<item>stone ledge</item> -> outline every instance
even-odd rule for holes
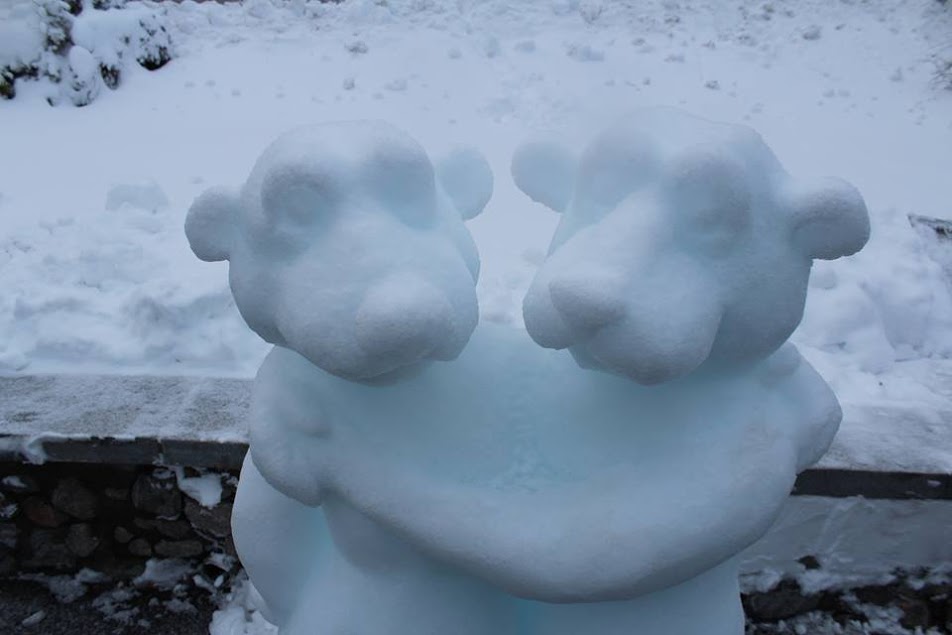
[[[176,377],[89,375],[16,375],[0,377],[0,435],[84,438],[92,437],[122,439],[153,438],[207,441],[247,441],[244,423],[250,400],[252,380],[180,376]]]
[[[139,437],[128,439],[109,437],[76,437],[40,436],[28,437],[0,434],[0,462],[44,463],[49,462],[137,466],[158,465],[234,470],[239,470],[247,450],[247,443],[238,441],[219,441]]]
[[[879,499],[952,500],[952,474],[929,474],[904,472],[813,468],[805,471],[799,475],[792,493],[798,495],[840,498],[859,496],[870,499]]]
[[[250,402],[251,380],[182,377],[59,375],[24,375],[0,378],[0,461],[115,464],[135,466],[172,465],[229,470],[238,470],[248,447],[245,420]],[[814,468],[800,475],[793,495],[885,499],[952,500],[952,472],[947,468],[947,448],[952,447],[952,427],[919,420],[908,411],[869,407],[846,409],[848,415],[829,454]],[[880,446],[858,450],[853,445],[875,436]],[[901,449],[890,454],[892,444]]]

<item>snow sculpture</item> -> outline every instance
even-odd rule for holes
[[[475,291],[479,262],[475,246],[462,221],[479,213],[491,194],[492,175],[484,159],[472,151],[460,150],[445,159],[436,172],[447,186],[437,189],[435,171],[423,148],[400,132],[382,123],[349,123],[306,128],[287,133],[266,149],[239,193],[221,187],[207,191],[195,201],[186,220],[186,233],[195,255],[206,261],[229,260],[230,284],[239,310],[250,327],[268,342],[297,352],[325,371],[355,380],[377,377],[431,359],[450,360],[458,355],[476,326],[478,312]]]
[[[276,345],[257,376],[251,416],[251,449],[243,469],[232,522],[236,546],[270,620],[288,635],[316,633],[506,635],[741,635],[743,626],[734,555],[768,530],[799,472],[826,451],[842,415],[833,393],[786,339],[800,318],[812,257],[834,258],[860,249],[869,233],[864,202],[853,189],[837,180],[802,186],[791,179],[755,133],[663,110],[638,111],[597,137],[577,158],[552,142],[529,142],[514,156],[513,174],[520,189],[564,215],[551,250],[524,302],[527,331],[476,323],[475,284],[478,260],[462,221],[479,213],[491,194],[492,174],[478,153],[462,149],[434,165],[412,140],[382,123],[324,125],[290,133],[265,151],[240,194],[215,189],[195,201],[185,228],[199,258],[231,260],[230,279],[237,305],[253,330]]]
[[[603,367],[647,385],[677,379],[707,363],[719,367],[759,361],[778,349],[801,321],[812,258],[832,259],[857,252],[869,238],[869,222],[863,199],[851,185],[834,179],[806,185],[792,181],[759,136],[749,128],[715,124],[667,110],[636,113],[600,134],[576,159],[570,152],[544,140],[521,147],[512,163],[517,185],[532,198],[563,214],[547,261],[535,279],[523,305],[526,327],[535,341],[546,348],[569,349],[582,367]]]

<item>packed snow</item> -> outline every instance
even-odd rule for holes
[[[232,588],[225,598],[221,609],[216,611],[209,626],[209,635],[277,635],[278,628],[266,620],[261,613],[261,607],[260,598],[245,576],[233,583]]]
[[[435,169],[424,149],[406,134],[382,122],[346,122],[297,129],[282,136],[265,150],[239,193],[214,187],[201,195],[191,207],[184,228],[196,256],[207,261],[229,260],[229,281],[238,308],[248,325],[266,341],[300,352],[318,367],[350,379],[370,378],[426,360],[448,360],[457,357],[478,322],[476,287],[480,257],[463,221],[481,212],[492,193],[492,175],[484,158],[474,150],[457,150]]]
[[[508,612],[525,610],[544,633],[557,632],[549,621],[566,620],[565,633],[580,632],[575,619],[608,626],[614,618],[658,632],[675,606],[694,605],[710,633],[739,633],[740,611],[720,614],[737,602],[736,562],[702,573],[761,536],[778,514],[800,465],[815,460],[832,437],[839,415],[833,396],[810,368],[785,354],[751,374],[683,380],[645,389],[625,378],[580,370],[568,354],[539,347],[524,334],[504,326],[480,326],[458,360],[425,368],[416,375],[383,385],[349,382],[321,372],[295,353],[276,348],[259,374],[252,424],[251,457],[243,472],[233,524],[238,552],[277,622],[293,632],[312,632],[318,623],[376,630],[383,623],[410,624],[408,632],[516,632]],[[649,603],[630,599],[627,610],[612,619],[596,609],[558,610],[508,595],[563,602],[629,598],[673,585]],[[369,614],[358,609],[358,587],[389,601]],[[438,592],[447,599],[438,610],[425,610],[415,602]],[[413,581],[399,597],[390,597],[390,575]],[[308,537],[296,549],[288,546],[292,534]],[[273,486],[258,477],[257,464]],[[276,609],[275,599],[294,610]],[[712,416],[710,403],[722,404]],[[700,632],[686,623],[683,632]]]
[[[223,490],[220,475],[215,473],[209,473],[196,476],[186,476],[184,467],[174,468],[178,485],[181,491],[207,509],[220,504]]]
[[[525,306],[528,332],[508,325],[476,324],[475,295],[479,261],[462,219],[482,210],[494,181],[480,154],[457,151],[447,168],[437,168],[411,137],[381,122],[340,122],[292,131],[266,148],[239,192],[214,187],[196,198],[184,227],[195,256],[208,261],[228,260],[231,291],[246,323],[274,346],[256,376],[250,419],[251,437],[233,512],[234,544],[263,605],[262,614],[287,634],[327,631],[455,632],[463,635],[642,631],[739,635],[743,629],[736,554],[763,536],[781,510],[798,472],[817,461],[830,445],[843,414],[831,390],[786,340],[801,318],[812,259],[852,255],[866,243],[869,231],[866,207],[854,188],[837,180],[805,185],[791,179],[752,129],[709,122],[671,109],[648,109],[610,125],[580,154],[573,193],[564,197],[565,174],[544,167],[573,165],[547,145],[516,154],[513,170],[518,185],[536,199],[569,201]],[[373,613],[359,610],[369,596],[377,600]]]
[[[869,238],[869,221],[862,197],[852,186],[837,180],[802,184],[788,176],[757,134],[747,127],[713,124],[670,109],[638,110],[606,128],[574,158],[572,150],[534,144],[517,151],[512,173],[518,186],[535,200],[549,200],[562,216],[548,256],[535,277],[523,304],[526,328],[537,344],[554,349],[569,349],[582,366],[612,370],[648,385],[678,378],[702,366],[720,368],[763,358],[785,342],[801,319],[812,258],[834,259],[857,252]],[[566,183],[574,184],[574,191],[565,194]]]

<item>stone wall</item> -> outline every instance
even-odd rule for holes
[[[230,532],[230,516],[238,479],[238,471],[60,462],[37,465],[14,461],[0,462],[0,589],[26,591],[23,585],[39,583],[75,611],[91,608],[101,620],[105,616],[124,633],[174,632],[181,635],[207,631],[207,619],[242,573]],[[926,570],[892,572],[877,584],[806,591],[795,576],[777,579],[768,589],[743,594],[749,635],[909,633],[952,634],[952,584],[948,575]],[[221,484],[221,500],[208,500],[188,485],[200,476]],[[799,560],[806,578],[827,575],[821,560],[809,555]],[[172,562],[178,569],[173,586],[149,578]],[[187,629],[183,624],[182,606],[189,608],[193,623]],[[159,624],[175,625],[174,630],[155,630]],[[73,582],[63,587],[55,582],[68,578]]]
[[[208,561],[221,563],[220,571],[212,576],[210,582],[237,566],[230,530],[230,517],[238,473],[229,472],[217,473],[221,483],[221,501],[207,508],[182,491],[175,470],[165,467],[96,465],[68,463],[33,465],[18,463],[0,463],[0,577],[34,572],[60,574],[90,569],[116,579],[132,579],[144,573],[148,561],[153,558],[174,558],[192,562],[199,568]],[[199,476],[198,471],[185,468],[179,472],[185,478]]]
[[[769,590],[745,594],[742,598],[748,622],[747,635],[770,635],[830,633],[847,633],[889,635],[896,633],[913,633],[933,635],[952,633],[952,585],[947,575],[938,575],[933,571],[900,571],[893,572],[884,583],[808,592],[794,579],[783,579]],[[809,566],[820,567],[815,559]]]

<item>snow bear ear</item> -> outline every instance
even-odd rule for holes
[[[492,196],[494,183],[493,173],[485,157],[476,149],[469,147],[460,147],[452,150],[441,158],[435,166],[438,178],[444,190],[457,209],[464,220],[469,220],[481,213]]]
[[[185,233],[191,249],[199,259],[209,262],[227,260],[230,254],[236,224],[239,201],[235,192],[228,188],[216,187],[205,191],[193,203],[188,212],[185,223]]]
[[[542,204],[557,212],[563,212],[567,207],[574,193],[575,176],[577,168],[577,159],[571,151],[552,141],[537,140],[524,143],[516,149],[511,166],[511,173],[518,188],[533,200]]]
[[[866,206],[861,194],[850,184],[839,179],[829,178],[807,187],[799,187],[789,195],[792,209],[792,234],[794,242],[811,258],[831,260],[856,253],[864,246],[870,236],[870,223]]]

